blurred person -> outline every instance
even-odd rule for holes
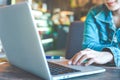
[[[104,2],[104,4],[97,6],[93,8],[88,12],[87,17],[85,23],[84,36],[83,43],[82,48],[83,46],[83,50],[82,50],[77,53],[69,60],[68,64],[77,65],[82,65],[80,64],[84,63],[86,67],[87,66],[94,63],[96,64],[100,64],[101,65],[111,63],[109,64],[114,64],[118,67],[120,67],[120,0],[103,0]]]

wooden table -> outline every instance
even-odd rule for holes
[[[0,80],[43,80],[41,79],[39,78],[41,77],[38,77],[28,72],[22,70],[12,65],[7,62],[5,63],[0,64]],[[104,67],[106,70],[106,72],[95,74],[87,76],[78,77],[69,79],[70,80],[120,80],[120,68],[114,67]]]

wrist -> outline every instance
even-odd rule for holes
[[[106,59],[109,61],[106,63],[114,63],[113,54],[110,52],[105,51],[104,54],[106,54]]]

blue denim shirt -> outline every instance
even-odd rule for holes
[[[114,23],[112,13],[111,11],[107,9],[107,8],[104,4],[93,8],[88,12],[87,17],[85,23],[84,35],[83,44],[83,49],[88,48],[90,48],[94,50],[100,51],[104,50],[108,50],[111,51],[114,57],[114,59],[115,65],[120,67],[120,30],[118,27],[117,29]]]

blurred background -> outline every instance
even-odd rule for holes
[[[37,24],[38,30],[38,31],[42,40],[42,43],[45,50],[46,53],[47,51],[47,54],[56,55],[54,54],[55,52],[57,56],[58,55],[64,56],[68,32],[69,32],[69,27],[73,21],[79,21],[84,22],[86,18],[86,16],[91,7],[102,4],[103,3],[102,1],[104,0],[0,0],[0,7],[2,7],[19,3],[21,2],[28,1],[31,6],[33,15],[34,15],[36,26]],[[0,54],[4,53],[1,42],[0,43]],[[5,55],[1,55],[2,57]]]

